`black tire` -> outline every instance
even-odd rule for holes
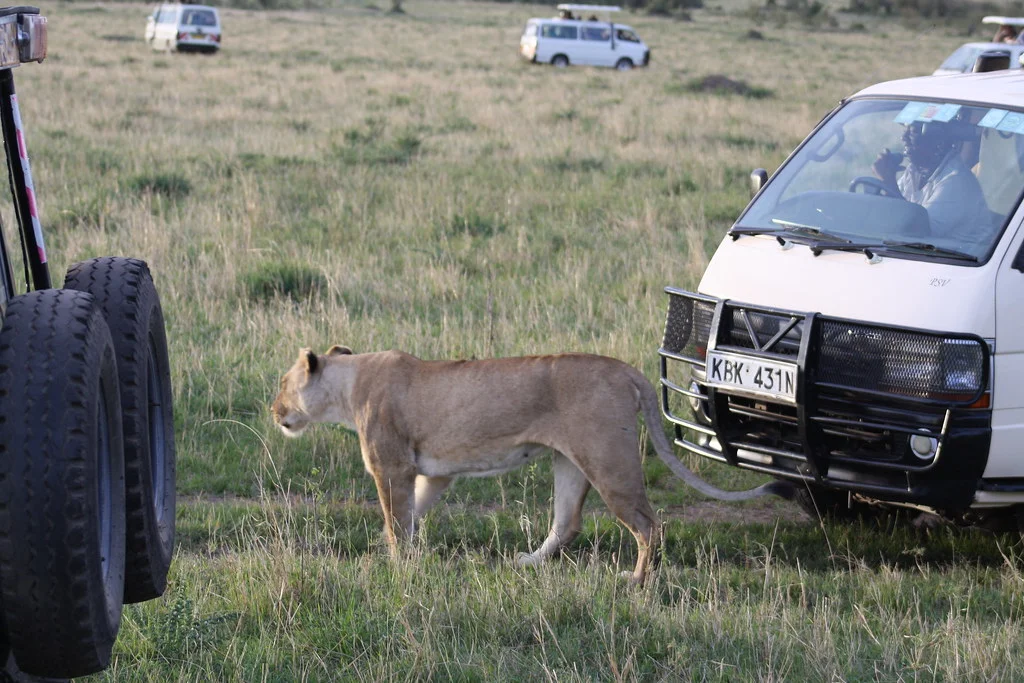
[[[631,59],[627,58],[622,58],[616,63],[615,68],[620,71],[628,71],[633,69],[634,65]]]
[[[125,544],[123,451],[117,369],[114,348],[107,326],[93,296],[82,292],[50,289],[31,292],[10,300],[0,334],[0,590],[7,633],[17,665],[24,672],[35,676],[74,677],[105,669],[120,625],[124,579]]]
[[[129,604],[159,597],[164,591],[174,546],[176,495],[176,459],[173,429],[172,395],[165,329],[159,297],[147,264],[141,260],[117,257],[103,257],[76,263],[70,267],[64,282],[64,288],[89,292],[96,298],[109,327],[116,351],[122,405],[125,461],[127,548],[124,601]]]
[[[566,55],[559,54],[552,57],[551,64],[557,68],[564,68],[568,66],[570,62]]]

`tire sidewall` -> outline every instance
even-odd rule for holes
[[[10,300],[0,333],[0,529],[0,595],[11,648],[22,671],[39,676],[79,676],[106,668],[120,624],[125,568],[124,472],[117,365],[111,336],[94,298],[85,292],[40,289]]]
[[[138,602],[163,594],[173,553],[176,506],[176,463],[173,427],[172,395],[164,318],[158,294],[147,265],[141,260],[119,257],[102,257],[73,264],[67,271],[65,288],[87,291],[96,296],[114,340],[119,371],[125,445],[126,504],[128,555],[126,573],[125,602]]]

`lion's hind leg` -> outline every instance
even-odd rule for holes
[[[637,563],[630,577],[633,582],[643,582],[652,566],[660,541],[661,527],[656,515],[645,494],[639,499],[620,495],[618,491],[602,491],[597,488],[611,511],[632,534],[638,545]]]
[[[555,490],[554,499],[554,517],[549,535],[538,549],[532,553],[520,553],[516,559],[521,566],[527,566],[539,564],[575,539],[581,529],[583,504],[590,487],[588,479],[570,459],[555,451],[552,463]]]
[[[643,582],[651,568],[660,542],[661,529],[659,521],[647,497],[642,467],[638,452],[635,430],[627,429],[611,436],[606,434],[600,439],[593,439],[589,445],[590,462],[594,470],[593,484],[610,510],[633,535],[638,545],[638,558],[630,579],[636,582]]]

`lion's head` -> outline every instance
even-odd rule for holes
[[[332,411],[331,401],[333,393],[323,380],[325,361],[332,356],[353,354],[351,350],[343,346],[334,346],[323,356],[319,356],[308,348],[302,348],[295,363],[280,379],[280,388],[271,408],[275,422],[280,426],[285,435],[292,437],[298,437],[311,422],[324,421]]]

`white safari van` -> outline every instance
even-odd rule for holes
[[[1024,155],[1024,74],[1014,70],[894,81],[869,87],[841,102],[770,178],[759,168],[751,176],[756,193],[714,254],[695,292],[668,287],[668,312],[660,355],[663,413],[675,429],[676,446],[712,460],[798,482],[801,502],[810,510],[842,517],[876,503],[914,507],[960,521],[1016,524],[1024,507]]]
[[[144,34],[145,39],[154,49],[214,53],[218,51],[221,45],[222,32],[219,14],[216,8],[202,5],[168,3],[157,6],[148,18]]]
[[[617,6],[562,4],[557,6],[560,15],[552,19],[532,18],[528,20],[520,40],[520,53],[522,57],[536,63],[551,64],[558,67],[575,65],[613,67],[620,70],[627,70],[640,66],[648,66],[650,59],[650,51],[631,27],[601,18],[601,15],[621,11]]]

